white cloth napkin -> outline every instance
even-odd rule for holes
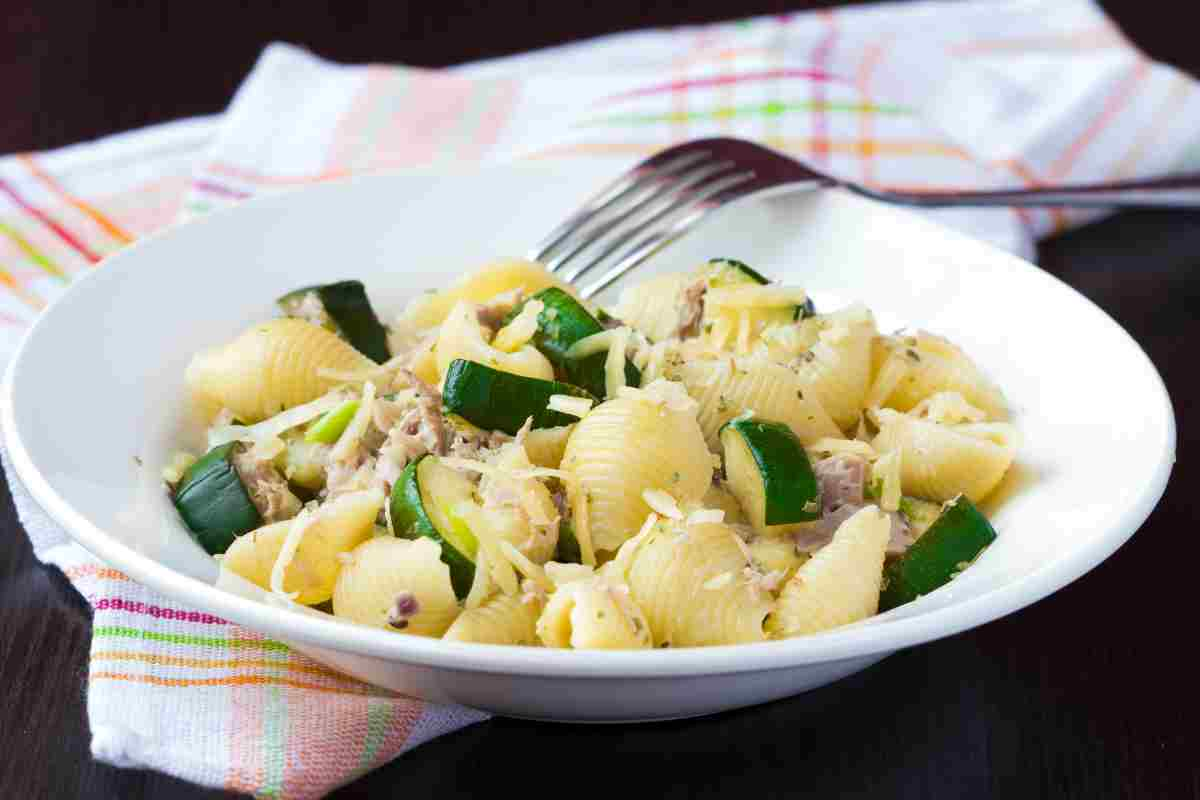
[[[443,71],[332,65],[286,44],[268,47],[223,116],[177,122],[46,153],[0,159],[0,358],[6,360],[41,307],[108,253],[152,230],[255,194],[362,171],[586,155],[612,158],[613,172],[676,140],[709,135],[743,135],[802,156],[848,177],[883,186],[992,187],[1100,180],[1194,168],[1200,160],[1200,92],[1187,76],[1144,58],[1088,0],[994,0],[883,5],[624,34]],[[97,759],[162,770],[199,783],[268,796],[316,797],[432,737],[485,717],[478,712],[430,705],[376,691],[323,669],[279,643],[155,595],[83,552],[36,506],[12,471],[5,452],[4,465],[17,509],[40,558],[61,568],[96,608],[87,704]],[[929,212],[952,225],[1029,256],[1034,239],[1090,218],[1071,210]]]

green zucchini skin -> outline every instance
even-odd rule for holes
[[[232,460],[236,441],[212,449],[189,467],[173,492],[173,502],[194,539],[211,555],[223,554],[237,537],[262,525],[262,518],[252,501]]]
[[[817,312],[813,300],[809,296],[804,303],[795,307],[793,317],[793,321],[798,321],[816,316]]]
[[[566,352],[578,341],[603,331],[605,326],[566,291],[552,286],[533,295],[528,300],[540,300],[545,306],[538,318],[538,328],[533,337],[533,344],[553,365],[557,373],[570,383],[585,389],[598,398],[605,397],[606,388],[605,371],[606,353],[597,353],[582,359],[569,359]],[[632,386],[640,386],[641,372],[627,358],[625,366],[626,384]],[[505,324],[517,315],[524,306],[523,302],[508,315]]]
[[[497,370],[482,364],[462,359],[454,359],[447,372],[443,388],[443,403],[446,411],[460,416],[472,424],[485,430],[499,430],[514,436],[525,423],[526,419],[533,416],[533,428],[546,428],[570,425],[578,421],[577,417],[546,409],[550,396],[557,394],[585,397],[595,401],[596,397],[586,390],[570,384],[521,376]]]
[[[390,499],[390,516],[395,533],[399,538],[413,539],[424,537],[435,541],[441,548],[441,559],[449,569],[452,586],[458,599],[465,598],[469,592],[475,576],[475,563],[453,546],[439,531],[425,509],[417,471],[418,465],[426,458],[434,457],[427,454],[408,464],[394,485]]]
[[[964,496],[960,496],[945,507],[937,519],[921,537],[899,558],[886,567],[884,573],[884,585],[880,599],[880,611],[886,611],[912,601],[946,584],[997,538],[996,532],[985,516]]]
[[[739,260],[726,258],[714,258],[705,263],[711,286],[724,286],[739,283],[749,283],[763,285],[770,283],[769,279]],[[733,280],[729,280],[727,270],[737,277]]]
[[[560,563],[582,563],[582,553],[573,526],[570,522],[563,520],[559,526],[559,536],[556,546],[554,560]]]
[[[774,525],[813,521],[821,517],[821,499],[820,486],[806,451],[794,432],[784,423],[754,419],[735,419],[723,426],[721,433],[728,429],[738,434],[747,445],[756,464],[764,486],[765,504],[765,524]]]
[[[294,308],[308,292],[316,292],[326,313],[342,337],[363,354],[378,363],[383,363],[390,358],[386,329],[379,320],[368,299],[363,282],[356,280],[347,280],[334,283],[300,288],[281,297],[277,302],[285,314],[292,315]]]

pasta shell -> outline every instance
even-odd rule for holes
[[[687,284],[696,280],[696,275],[681,272],[657,276],[623,290],[616,305],[612,310],[613,316],[642,333],[654,342],[672,337],[679,327],[681,293]]]
[[[517,595],[497,594],[476,608],[463,611],[441,638],[451,641],[514,645],[539,645],[536,629],[536,625],[543,606],[542,601],[527,601]]]
[[[787,637],[811,634],[845,625],[872,616],[877,612],[884,560],[890,529],[889,518],[873,506],[866,506],[841,524],[830,542],[799,568],[780,593],[777,610],[766,623],[773,637]]]
[[[536,262],[518,259],[510,259],[493,262],[474,272],[467,275],[457,283],[435,293],[416,297],[403,314],[404,323],[414,328],[429,328],[440,324],[460,301],[480,303],[518,288],[527,296],[547,287],[554,286],[574,294],[574,288],[564,283]]]
[[[289,408],[314,400],[337,386],[341,381],[321,376],[321,370],[348,372],[367,370],[377,366],[336,335],[317,325],[298,319],[285,318],[254,325],[227,345],[196,354],[187,368],[186,383],[200,406],[211,414],[224,407],[232,411],[241,422],[258,422]]]
[[[383,505],[383,493],[378,489],[344,494],[328,502],[318,510],[318,518],[305,532],[293,558],[284,570],[283,591],[297,594],[296,603],[314,605],[330,599],[342,564],[340,556],[372,536],[375,521]],[[269,591],[272,572],[293,522],[289,520],[264,526],[241,536],[229,547],[221,561],[223,567]]]
[[[840,438],[842,434],[813,391],[796,372],[780,364],[756,357],[742,358],[729,357],[720,359],[695,359],[675,366],[667,375],[683,382],[688,392],[700,404],[697,417],[707,445],[714,452],[719,452],[718,431],[725,423],[746,411],[751,411],[759,418],[782,422],[788,425],[805,445],[824,437]]]
[[[962,493],[975,503],[987,496],[1002,479],[1015,457],[1018,441],[1016,429],[1007,423],[988,423],[943,425],[885,409],[874,412],[880,429],[872,444],[880,454],[899,452],[902,490],[905,494],[945,502]]]
[[[450,581],[449,568],[440,560],[440,546],[428,538],[409,540],[386,536],[367,540],[353,551],[351,561],[341,569],[333,594],[333,610],[335,615],[366,625],[416,635],[439,637],[452,625],[460,610]],[[401,598],[408,599],[410,613],[399,615],[394,612]]]
[[[642,495],[648,489],[663,489],[681,503],[699,501],[711,485],[712,463],[693,410],[679,410],[639,397],[624,395],[600,404],[578,423],[568,440],[561,467],[578,477],[583,496],[572,498],[573,503],[589,502],[587,511],[593,544],[597,550],[615,550],[638,531],[650,510]],[[577,519],[581,509],[574,508]]]
[[[630,600],[628,587],[600,575],[560,586],[551,596],[537,623],[537,632],[543,643],[550,647],[582,649],[647,649],[652,645],[649,625],[642,611]]]
[[[765,640],[763,622],[774,607],[773,596],[747,577],[746,570],[750,565],[743,544],[732,528],[722,523],[684,525],[662,520],[643,536],[627,542],[615,560],[625,565],[625,574],[633,600],[647,617],[656,646],[696,646],[743,643]]]
[[[881,375],[886,370],[896,370],[896,361],[903,365],[903,376],[883,399],[874,398],[877,404],[903,411],[911,410],[923,400],[938,392],[958,392],[972,405],[985,411],[990,420],[1004,420],[1007,416],[1007,405],[1002,393],[961,349],[946,339],[923,331],[913,336],[893,337],[890,341],[892,368],[885,363],[881,368]]]
[[[817,398],[833,420],[842,430],[849,430],[855,425],[862,411],[871,380],[871,349],[876,330],[873,317],[864,307],[858,306],[821,318],[826,326],[810,350],[811,355],[800,363],[798,370],[801,380],[816,393]]]

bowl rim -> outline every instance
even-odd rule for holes
[[[20,435],[15,419],[15,378],[30,340],[55,317],[57,301],[39,315],[18,346],[7,367],[0,396],[0,425],[14,469],[35,500],[73,539],[92,554],[158,593],[282,640],[298,642],[345,653],[370,656],[401,663],[461,671],[557,677],[601,678],[624,677],[659,678],[756,672],[876,656],[960,633],[1031,605],[1086,574],[1124,544],[1146,520],[1164,492],[1174,463],[1177,435],[1175,416],[1163,379],[1141,346],[1106,312],[1069,285],[1030,262],[906,210],[859,198],[863,202],[900,215],[924,237],[934,237],[983,250],[989,259],[1064,288],[1118,330],[1149,370],[1159,413],[1165,418],[1166,442],[1151,474],[1134,501],[1117,513],[1102,532],[1063,556],[982,594],[921,613],[889,620],[885,613],[856,624],[809,636],[761,643],[640,651],[573,651],[503,645],[461,643],[402,635],[252,600],[178,572],[133,549],[94,524],[51,487],[36,466]],[[463,174],[466,170],[416,169],[362,175],[253,198],[189,223],[201,225],[244,209],[285,204],[294,192],[347,191],[346,186],[426,175]],[[139,263],[136,253],[174,231],[173,225],[137,241],[104,260],[105,270],[95,270],[75,281],[67,292],[77,292],[95,274]],[[492,166],[482,171],[553,170],[549,165],[525,164]]]

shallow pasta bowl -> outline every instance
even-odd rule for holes
[[[1142,524],[1163,491],[1174,459],[1175,423],[1164,385],[1144,353],[1120,327],[1081,295],[1026,262],[901,210],[838,191],[754,199],[724,209],[703,227],[655,259],[644,273],[686,268],[712,256],[736,257],[784,281],[806,286],[823,309],[858,298],[875,310],[884,329],[906,323],[944,334],[966,348],[1007,392],[1024,439],[1017,466],[989,506],[1000,537],[970,570],[918,601],[853,626],[805,638],[743,646],[630,652],[583,652],[447,643],[352,625],[329,617],[256,600],[245,587],[217,585],[218,565],[190,540],[157,477],[172,448],[200,445],[200,426],[187,412],[182,375],[191,354],[273,314],[273,298],[291,288],[340,278],[361,277],[381,312],[397,311],[407,299],[499,255],[518,254],[610,174],[610,165],[579,161],[568,166],[503,167],[467,174],[419,172],[364,178],[263,198],[148,238],[112,257],[50,308],[38,321],[10,365],[3,408],[4,435],[19,475],[46,510],[92,553],[164,595],[286,641],[318,660],[378,685],[437,701],[452,701],[505,714],[560,720],[646,720],[702,714],[792,695],[860,670],[893,652],[977,626],[1031,604],[1082,575],[1117,549]]]

